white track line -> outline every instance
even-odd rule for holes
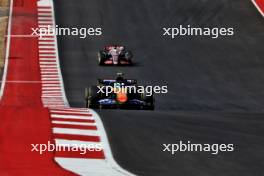
[[[59,128],[55,127],[54,129],[53,127],[53,132],[56,134],[69,134],[76,135],[91,136],[98,136],[98,130],[87,130],[79,129],[63,128]]]
[[[2,81],[0,92],[0,101],[3,95],[4,90],[7,77],[8,63],[9,63],[10,47],[11,34],[12,22],[13,6],[13,0],[10,0],[10,4],[9,17],[8,23],[7,38],[6,47],[5,62],[3,75],[2,79],[1,83]]]
[[[85,112],[79,111],[81,112],[72,111],[58,110],[51,110],[50,112],[55,114],[56,113],[70,114],[78,114],[89,115],[90,113],[91,112],[83,111]]]
[[[54,118],[62,118],[67,119],[68,118],[72,119],[76,119],[89,120],[94,118],[89,116],[85,116],[71,115],[65,115],[51,114],[51,117]]]
[[[54,41],[51,41],[53,42],[43,40],[39,40],[39,45],[51,44],[54,45]]]
[[[85,112],[83,113],[87,112],[85,113],[91,112],[87,109],[85,108],[81,108],[75,109],[77,108],[72,108],[66,107],[68,108],[62,108],[60,109],[56,108],[52,108],[51,111],[56,111],[71,112],[76,112],[74,113]]]
[[[255,6],[259,12],[262,16],[263,17],[264,17],[264,13],[260,7],[258,5],[255,0],[251,0],[252,2]]]
[[[53,120],[52,123],[55,124],[62,124],[77,125],[81,125],[86,126],[93,125],[96,123],[92,122],[78,122],[64,121],[59,121]]]

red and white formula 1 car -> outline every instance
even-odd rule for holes
[[[132,60],[131,60],[133,56],[131,52],[132,51],[127,51],[124,46],[121,46],[113,45],[111,46],[106,46],[103,50],[99,51],[98,56],[99,65],[132,65]]]

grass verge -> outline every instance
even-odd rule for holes
[[[7,28],[8,15],[9,5],[9,0],[0,0],[0,72],[2,71],[4,64],[5,48],[5,36]]]

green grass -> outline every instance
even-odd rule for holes
[[[9,3],[9,0],[0,0],[0,7],[7,7]]]
[[[7,22],[7,17],[0,17],[0,67],[3,67],[4,63],[5,49],[5,37]]]
[[[0,19],[0,71],[4,65],[5,48],[5,36],[7,27],[8,13],[8,8],[9,0],[0,0],[0,10],[1,14]]]

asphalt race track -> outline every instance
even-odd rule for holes
[[[264,62],[263,58],[264,26],[263,18],[249,0],[240,1],[224,0],[176,0],[132,0],[55,0],[55,8],[57,24],[61,27],[103,27],[103,36],[93,36],[83,39],[72,36],[59,37],[59,49],[62,69],[67,96],[72,106],[77,107],[83,107],[84,87],[95,84],[97,78],[112,78],[116,72],[124,72],[127,78],[136,78],[142,85],[168,85],[169,90],[168,94],[156,96],[156,111],[103,110],[98,111],[104,123],[115,158],[120,165],[135,174],[153,176],[157,175],[204,176],[250,176],[257,176],[264,175],[263,167],[264,125]],[[206,37],[178,37],[173,40],[162,36],[163,32],[162,28],[188,24],[197,27],[233,27],[235,31],[235,36],[216,39]],[[136,65],[132,67],[99,67],[97,61],[97,51],[107,44],[122,44],[128,47],[134,54]],[[162,143],[176,143],[180,140],[195,143],[234,143],[235,151],[213,155],[206,153],[178,153],[173,156],[166,152],[162,152]]]

